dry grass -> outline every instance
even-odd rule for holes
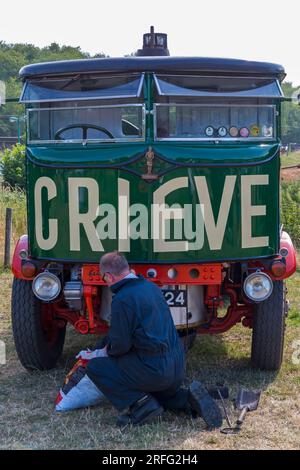
[[[263,392],[258,410],[248,415],[241,433],[236,436],[224,436],[219,431],[207,432],[202,419],[192,420],[184,416],[176,416],[167,412],[160,422],[137,429],[132,429],[122,432],[115,427],[116,411],[107,403],[101,406],[60,414],[54,413],[54,400],[65,375],[74,361],[74,356],[81,348],[94,344],[95,337],[82,337],[69,329],[63,356],[57,369],[49,372],[41,372],[29,373],[22,368],[16,356],[12,338],[10,322],[10,293],[12,278],[10,272],[1,273],[0,339],[6,341],[7,351],[7,364],[0,366],[0,448],[21,449],[165,449],[298,449],[300,440],[299,389],[300,382],[299,375],[300,366],[292,363],[293,341],[300,338],[300,272],[288,281],[291,301],[291,317],[288,323],[286,335],[284,362],[279,374],[251,370],[249,363],[250,341],[250,331],[238,326],[222,336],[199,337],[188,357],[188,379],[198,378],[207,384],[213,384],[217,381],[225,381],[230,388],[230,399],[227,404],[232,417],[236,417],[236,412],[233,408],[232,401],[239,387],[262,388]]]
[[[24,191],[17,189],[12,190],[8,188],[3,187],[0,181],[0,267],[3,267],[4,246],[5,228],[5,220],[6,208],[8,207],[13,209],[12,231],[11,244],[11,253],[13,253],[14,248],[19,238],[22,234],[27,233],[26,225],[26,196]]]
[[[300,164],[300,151],[293,151],[295,152],[290,152],[288,155],[284,154],[281,155],[281,165],[284,166],[290,166]]]
[[[300,179],[300,168],[291,168],[289,169],[282,169],[280,173],[281,179],[281,181],[290,182],[299,181]]]

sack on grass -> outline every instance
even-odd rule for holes
[[[79,359],[67,375],[63,385],[59,392],[55,402],[55,407],[56,411],[67,411],[83,407],[86,407],[96,405],[102,402],[105,398],[103,394],[89,378],[86,373],[86,366],[89,360]]]

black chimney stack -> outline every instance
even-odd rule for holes
[[[161,33],[155,33],[153,25],[150,28],[150,33],[143,34],[143,48],[138,50],[136,56],[169,56],[170,54],[167,45],[167,34]]]

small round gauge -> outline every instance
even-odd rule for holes
[[[231,128],[230,126],[229,133],[231,137],[237,137],[239,133],[239,131],[237,127],[236,126],[232,126]]]
[[[225,137],[227,134],[227,130],[225,126],[222,126],[218,128],[218,135],[221,137]]]
[[[207,126],[205,130],[205,133],[207,137],[212,137],[214,134],[214,128],[211,126]]]
[[[253,137],[258,137],[260,133],[260,129],[258,125],[252,125],[250,128],[250,135]]]
[[[240,136],[243,137],[248,137],[250,132],[249,133],[249,129],[246,127],[242,127],[239,132]]]

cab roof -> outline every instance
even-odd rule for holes
[[[187,74],[192,73],[208,75],[245,76],[258,76],[270,78],[276,78],[282,81],[286,75],[284,69],[281,65],[272,63],[241,60],[239,59],[199,57],[122,57],[120,58],[108,58],[86,59],[48,62],[38,63],[25,66],[21,68],[19,75],[23,80],[46,76],[71,75],[73,74],[114,73],[154,72],[157,73],[183,73]]]

